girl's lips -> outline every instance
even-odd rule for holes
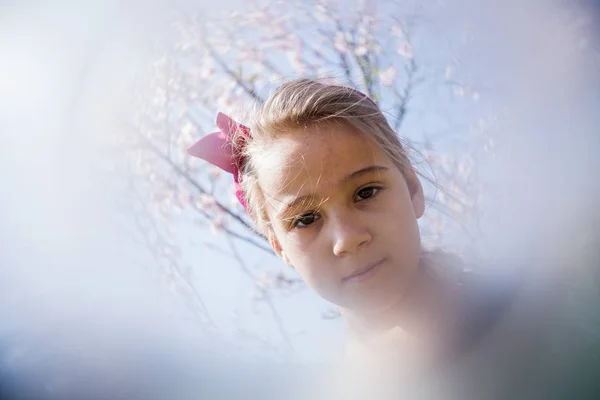
[[[367,279],[373,275],[377,270],[380,265],[386,260],[382,259],[378,261],[358,270],[351,275],[343,278],[341,281],[345,283],[350,282],[359,282]]]

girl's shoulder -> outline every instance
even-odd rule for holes
[[[425,254],[423,265],[427,272],[442,284],[443,290],[447,290],[456,303],[456,318],[445,335],[446,349],[444,359],[451,363],[475,351],[491,337],[508,317],[518,301],[525,281],[522,270],[514,267],[492,265],[488,262],[477,261],[441,251],[433,251]]]
[[[460,353],[476,347],[492,334],[503,322],[507,320],[518,302],[524,283],[524,277],[514,271],[501,273],[489,271],[479,271],[465,270],[461,272],[460,280],[458,284],[459,302],[460,307],[455,346]]]
[[[494,268],[479,268],[474,272],[464,271],[460,285],[463,304],[464,318],[458,330],[456,346],[470,365],[469,374],[487,374],[499,381],[512,382],[519,393],[549,393],[561,391],[572,393],[581,393],[591,390],[600,395],[598,384],[600,377],[600,308],[600,246],[588,246],[586,256],[567,262],[563,260],[548,261],[532,260]],[[553,382],[546,387],[536,386],[536,382]],[[545,396],[529,396],[529,398],[549,398]],[[531,377],[525,382],[520,379],[524,376]]]

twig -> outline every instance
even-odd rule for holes
[[[398,132],[406,116],[408,108],[408,103],[411,97],[415,82],[414,81],[414,76],[417,70],[417,66],[415,60],[411,59],[408,64],[406,68],[407,74],[407,82],[402,94],[400,97],[400,101],[397,108],[396,115],[395,114],[396,120],[394,126],[394,130]]]
[[[276,309],[270,296],[266,289],[262,291],[264,301],[266,302],[270,309],[273,317],[278,327],[278,329],[288,348],[288,352],[291,354],[294,354],[294,348],[288,333],[280,316]],[[254,282],[256,281],[256,278],[252,272],[248,268],[244,261],[241,257],[233,241],[228,237],[228,242],[234,256],[240,267],[245,274]]]
[[[197,301],[200,306],[202,311],[210,326],[214,327],[216,326],[202,298],[192,283],[185,278],[176,262],[169,257],[163,254],[163,255],[168,261],[172,270],[181,281],[184,282],[192,294],[193,298]],[[130,180],[130,187],[141,205],[143,211],[147,214],[149,214],[145,203]],[[150,241],[147,235],[143,235],[146,246],[156,259],[158,257],[156,247]],[[161,236],[160,231],[152,218],[148,218],[150,225],[158,240]],[[146,231],[142,226],[138,216],[134,214],[134,218],[137,228],[143,233]]]
[[[252,240],[252,239],[242,235],[226,227],[222,227],[223,231],[227,234],[239,240],[243,241],[268,253],[274,256],[275,254],[273,250],[269,247],[264,246]],[[196,205],[194,203],[192,207],[204,217],[211,220],[210,215],[205,211]],[[257,234],[257,236],[263,237],[261,236]]]
[[[207,190],[194,179],[184,170],[173,162],[169,157],[164,154],[147,138],[139,132],[139,130],[128,123],[129,127],[133,129],[146,147],[147,147],[159,158],[168,164],[178,175],[182,177],[202,194],[210,194]],[[239,215],[233,212],[227,207],[215,199],[215,203],[219,209],[233,218],[251,232],[255,233],[252,227]]]
[[[254,89],[247,86],[245,82],[243,82],[239,76],[229,68],[225,62],[217,53],[209,42],[205,39],[204,43],[213,58],[217,63],[224,71],[227,75],[233,79],[250,97],[262,105],[265,101]]]

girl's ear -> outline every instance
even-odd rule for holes
[[[418,219],[424,214],[425,206],[425,201],[423,188],[421,183],[417,175],[411,166],[406,174],[407,183],[410,193],[414,212],[417,219]]]
[[[290,261],[283,250],[281,244],[277,238],[274,231],[272,227],[268,226],[266,230],[266,235],[268,239],[271,246],[275,252],[287,265],[291,266],[291,262]]]

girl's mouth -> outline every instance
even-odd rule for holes
[[[356,271],[350,275],[342,279],[342,283],[354,282],[358,282],[363,281],[369,278],[375,273],[377,272],[378,268],[386,259],[382,259],[370,264]]]

